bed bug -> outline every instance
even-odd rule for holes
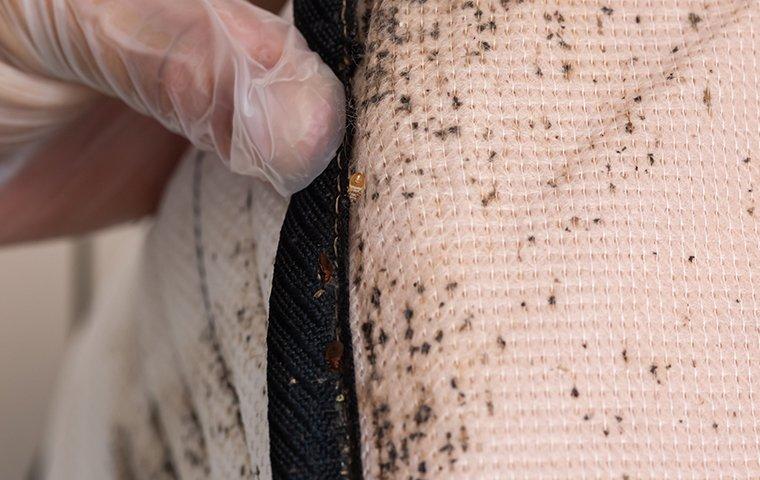
[[[344,349],[343,345],[338,338],[327,345],[325,352],[325,358],[332,371],[336,372],[340,370],[342,365],[342,360]]]
[[[348,195],[351,201],[355,201],[361,196],[365,189],[366,182],[364,174],[358,172],[351,175],[349,180],[348,191]]]
[[[321,279],[324,284],[326,284],[330,282],[333,276],[334,271],[332,262],[328,256],[325,252],[321,252],[319,256],[319,266],[321,274]]]

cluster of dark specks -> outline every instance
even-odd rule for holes
[[[484,165],[492,171],[509,167],[506,153],[489,141],[504,134],[500,125],[474,128],[467,114],[479,108],[479,100],[464,83],[456,84],[444,75],[423,77],[402,55],[416,55],[419,63],[445,66],[462,62],[482,68],[497,59],[505,44],[499,34],[507,31],[501,23],[505,15],[497,7],[511,13],[521,1],[456,1],[447,9],[431,8],[429,1],[415,0],[411,2],[383,1],[374,3],[370,30],[374,31],[365,46],[365,68],[360,70],[366,94],[360,97],[359,113],[390,112],[402,145],[409,137],[436,152],[449,153],[474,140],[485,147],[461,152],[458,163]],[[424,374],[430,359],[445,355],[450,344],[480,329],[478,310],[458,301],[474,289],[463,280],[438,283],[430,277],[412,285],[401,276],[384,278],[389,273],[377,268],[375,278],[364,280],[368,294],[359,301],[367,303],[360,329],[370,380],[367,411],[372,411],[376,466],[380,478],[417,478],[427,475],[433,478],[443,468],[455,466],[462,453],[472,450],[472,425],[462,419],[460,425],[441,422],[443,407],[433,403],[423,381],[404,392],[417,398],[409,405],[397,404],[386,398],[389,379],[381,376],[389,373],[379,367],[389,355],[399,366],[392,374]],[[676,160],[662,154],[660,140],[634,156],[636,144],[652,136],[652,126],[647,124],[648,103],[655,100],[648,87],[632,86],[629,77],[624,87],[634,89],[622,92],[616,100],[614,123],[589,144],[590,151],[616,141],[601,161],[584,170],[571,163],[558,165],[549,178],[538,179],[549,195],[556,196],[579,176],[600,175],[600,195],[606,199],[631,193],[628,177],[650,175]],[[574,82],[605,82],[604,76],[588,77],[585,48],[605,48],[597,37],[591,42],[577,36],[588,25],[576,25],[577,13],[557,2],[558,8],[540,12],[538,42],[544,54],[528,58],[526,68],[533,81],[559,83],[572,90]],[[420,168],[422,153],[403,149],[383,160],[413,180],[401,186],[389,178],[373,178],[371,185],[388,187],[370,192],[370,199],[392,202],[402,212],[427,200],[424,181],[433,178],[442,159],[433,157],[434,167]],[[638,375],[650,390],[667,383],[670,364],[650,357],[633,342],[618,344],[605,360]],[[471,378],[458,371],[449,371],[444,381],[448,420],[456,416],[456,406],[477,405],[491,416],[500,408],[499,399],[471,389]],[[468,172],[462,178],[467,185],[471,210],[485,218],[502,207],[508,184]],[[634,15],[613,2],[601,2],[591,13],[599,35],[611,35],[613,22],[618,33],[621,21],[638,35],[646,32],[640,25],[651,19],[647,14]],[[538,310],[561,318],[563,310],[572,308],[561,286],[550,286],[528,305],[527,296],[509,299],[511,313],[527,315]],[[579,423],[596,435],[613,436],[631,422],[627,412],[585,411],[579,411]],[[566,233],[592,232],[620,225],[615,220],[597,212],[572,212],[555,222]],[[526,135],[556,140],[567,120],[544,111],[514,122],[530,129]],[[681,76],[680,63],[672,60],[689,52],[686,44],[662,46],[668,69],[652,75],[652,82],[674,85]],[[473,353],[473,362],[487,363],[489,357],[510,355],[511,333],[503,329],[487,337],[487,352]],[[564,383],[558,393],[577,409],[596,396],[582,380],[574,377],[572,383]],[[524,254],[548,246],[555,237],[534,229],[519,236],[517,262],[524,262]],[[703,82],[695,89],[708,114],[714,109],[714,84]],[[702,15],[681,11],[678,17],[685,29],[704,29]],[[572,344],[588,359],[598,345],[585,336]],[[467,28],[451,33],[452,23],[446,14],[467,21]],[[436,328],[435,319],[448,314],[450,323],[444,329]],[[633,66],[646,60],[642,51],[626,60]],[[660,261],[656,250],[647,250],[645,261]],[[697,267],[701,261],[688,253],[681,258]],[[423,437],[431,447],[422,451],[418,444]],[[452,34],[456,41],[453,62],[450,57]],[[395,198],[382,199],[383,192],[392,192]],[[743,164],[750,164],[750,157],[738,159]],[[417,14],[426,16],[425,21],[417,21]],[[754,214],[754,207],[749,204],[747,213]],[[363,264],[356,267],[363,274]]]

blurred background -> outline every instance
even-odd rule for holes
[[[121,259],[130,259],[130,252],[140,246],[146,229],[145,224],[135,224],[105,231],[89,237],[73,240],[61,240],[0,249],[0,480],[20,480],[24,478],[41,441],[49,403],[69,333],[76,322],[82,320],[91,300],[107,282],[107,278],[122,265]]]

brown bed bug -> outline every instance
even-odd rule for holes
[[[343,344],[337,339],[328,344],[325,351],[325,358],[331,370],[335,372],[340,371],[342,364],[342,359],[344,351]]]
[[[364,174],[358,172],[351,175],[349,179],[348,191],[348,195],[351,201],[356,201],[363,193],[365,189],[366,184],[366,180]]]
[[[319,256],[319,266],[321,274],[321,279],[324,284],[326,284],[330,282],[333,276],[334,270],[332,262],[328,256],[325,252],[321,252]]]

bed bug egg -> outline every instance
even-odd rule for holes
[[[350,200],[355,201],[361,196],[365,189],[365,177],[363,173],[355,173],[350,176],[348,189],[348,193]]]

